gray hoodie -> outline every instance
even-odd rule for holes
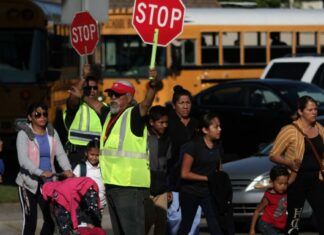
[[[27,189],[31,192],[35,194],[37,192],[39,177],[43,171],[39,167],[40,158],[39,151],[39,144],[36,139],[30,124],[21,124],[17,126],[19,130],[16,143],[20,170],[16,179],[16,182],[18,185]],[[46,130],[49,142],[50,148],[51,157],[50,161],[52,166],[53,173],[55,173],[54,160],[56,156],[58,162],[60,166],[63,170],[71,170],[71,166],[68,159],[60,140],[58,135],[56,131],[52,125],[48,124]]]

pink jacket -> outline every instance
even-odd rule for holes
[[[81,200],[83,196],[91,186],[97,193],[99,191],[97,185],[95,181],[88,177],[72,177],[74,178],[69,178],[62,181],[54,182],[48,182],[44,184],[42,188],[42,192],[44,200],[50,199],[56,202],[62,206],[70,213],[73,226],[73,230],[78,228],[77,209]],[[100,201],[98,195],[98,203],[100,208]]]

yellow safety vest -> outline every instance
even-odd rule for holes
[[[95,138],[99,139],[102,131],[102,127],[99,116],[98,115],[94,110],[85,103],[82,103],[79,108],[68,131],[68,138],[69,142],[75,145],[87,146],[85,145],[87,145],[89,141],[93,140]],[[64,118],[65,120],[65,115]]]
[[[109,135],[108,139],[104,142],[106,128],[111,118],[110,112],[109,113],[104,125],[100,143],[100,155],[99,159],[103,181],[105,184],[109,184],[121,186],[141,187],[148,188],[150,187],[150,177],[149,160],[147,148],[147,130],[145,126],[143,136],[139,137],[133,134],[131,130],[131,114],[132,106],[123,112],[114,125]]]

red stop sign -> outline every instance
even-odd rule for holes
[[[185,8],[181,0],[135,0],[132,23],[134,27],[142,39],[145,43],[152,44],[154,36],[154,31],[156,28],[159,29],[158,40],[158,45],[162,46],[166,46],[174,39],[180,34],[182,33],[185,10]]]
[[[96,20],[91,16],[89,12],[85,11],[84,12],[80,12],[76,14],[72,21],[70,31],[70,38],[72,46],[78,53],[78,54],[82,56],[83,55],[92,54],[98,42],[99,37],[98,34],[98,28]]]

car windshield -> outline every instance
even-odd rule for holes
[[[324,90],[323,90],[318,87],[309,84],[303,83],[301,83],[297,85],[295,83],[291,84],[281,84],[280,86],[276,86],[276,87],[283,96],[287,98],[290,103],[296,105],[297,98],[307,95],[312,97],[317,101],[319,106],[324,106]]]

